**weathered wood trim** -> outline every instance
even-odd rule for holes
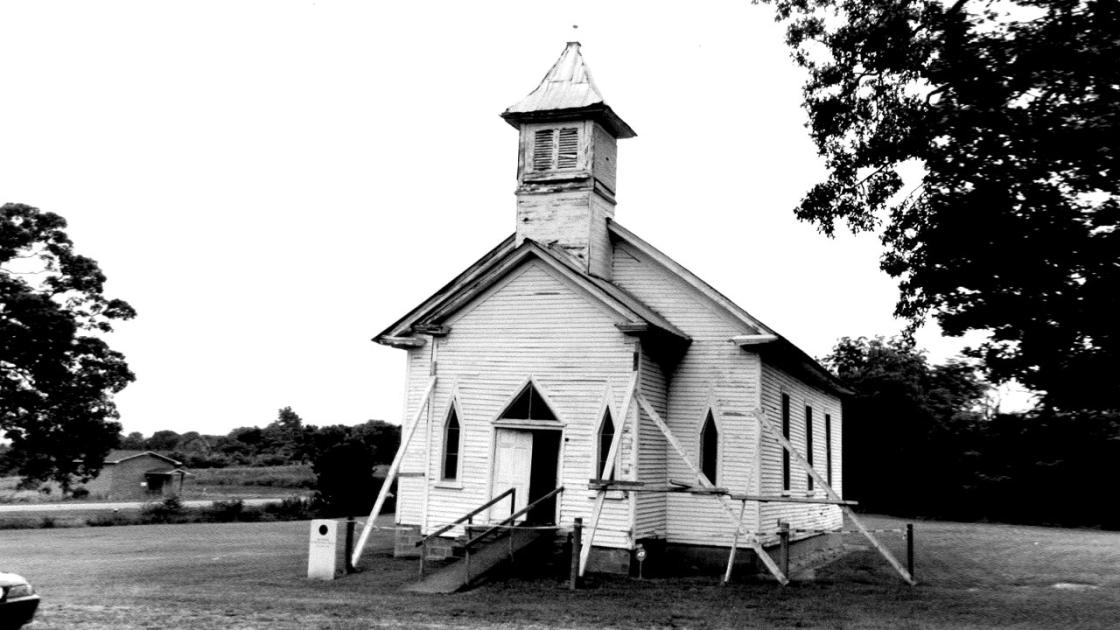
[[[750,334],[734,336],[729,340],[741,347],[770,343],[778,340],[779,336],[772,334]]]
[[[451,333],[451,328],[443,325],[422,324],[418,324],[412,328],[415,332],[435,337],[443,337]]]
[[[379,336],[372,339],[374,342],[396,348],[403,349],[410,349],[423,347],[427,342],[422,338],[412,336],[402,337]]]

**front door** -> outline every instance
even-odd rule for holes
[[[494,477],[493,495],[495,496],[510,488],[515,488],[515,503],[512,511],[517,511],[528,505],[532,467],[533,435],[531,431],[508,429],[497,429],[496,463]],[[508,501],[502,501],[491,509],[491,521],[502,521],[511,513]],[[525,520],[523,515],[517,522]]]

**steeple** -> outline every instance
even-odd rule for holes
[[[611,272],[611,249],[606,222],[614,213],[616,182],[616,139],[635,137],[635,133],[605,102],[581,54],[579,42],[570,42],[536,89],[501,114],[503,118],[520,131],[517,198],[517,242],[528,238],[567,254],[587,272],[608,279]]]

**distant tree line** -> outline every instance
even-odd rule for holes
[[[187,468],[208,468],[234,466],[274,466],[298,464],[310,465],[316,476],[317,510],[326,515],[351,515],[369,512],[383,479],[375,469],[392,461],[400,442],[400,427],[376,419],[355,426],[331,425],[320,427],[304,424],[301,417],[288,406],[278,410],[277,419],[262,428],[256,426],[235,428],[226,435],[203,435],[193,431],[180,434],[170,430],[157,431],[147,438],[136,431],[120,438],[119,448],[158,451],[182,462]]]
[[[844,497],[860,501],[860,510],[922,517],[1120,529],[1120,516],[1101,489],[1114,477],[1115,462],[1120,461],[1120,413],[1105,411],[1062,412],[1043,408],[1021,413],[1002,413],[991,397],[990,389],[970,366],[956,361],[934,366],[907,338],[841,339],[825,362],[857,392],[844,406]]]

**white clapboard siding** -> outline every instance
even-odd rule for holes
[[[640,413],[639,446],[637,457],[637,480],[656,486],[666,486],[669,480],[667,466],[670,448],[663,434],[642,409]],[[648,537],[665,538],[667,534],[667,502],[665,493],[635,493],[635,539]],[[664,418],[668,416],[668,396],[666,379],[660,366],[644,350],[641,359],[639,390],[652,407]],[[633,406],[638,407],[636,400]]]
[[[826,463],[824,415],[831,414],[834,486],[843,497],[841,469],[841,403],[837,397],[810,386],[774,366],[764,363],[762,373],[763,407],[777,430],[781,430],[781,396],[784,392],[790,396],[790,441],[800,453],[805,454],[806,436],[805,407],[810,405],[813,410],[813,467],[826,478]],[[760,514],[761,527],[765,531],[777,530],[779,520],[788,521],[793,528],[811,529],[836,529],[842,525],[842,514],[838,506],[786,503],[762,503]],[[782,447],[764,433],[762,453],[762,490],[764,494],[782,493],[783,489],[782,458]],[[791,475],[790,494],[797,497],[808,496],[808,475],[791,457],[790,467]],[[825,492],[817,486],[811,496],[826,498]]]
[[[429,505],[425,532],[452,521],[490,499],[494,449],[494,421],[531,377],[563,425],[560,482],[567,488],[561,500],[561,526],[569,526],[576,516],[589,521],[593,502],[587,490],[587,481],[592,475],[601,408],[609,386],[616,408],[620,405],[632,372],[632,342],[615,327],[618,318],[543,263],[530,260],[462,309],[446,323],[452,332],[438,342],[438,385],[435,394],[434,454],[429,472]],[[452,396],[457,396],[462,439],[460,474],[456,484],[439,481],[442,454],[442,430]],[[627,547],[632,526],[628,501],[606,501],[595,545]],[[410,375],[410,391],[418,379],[426,378],[426,371],[415,370]],[[409,456],[422,457],[423,452],[410,449]],[[508,505],[498,510],[508,515]]]
[[[666,422],[694,462],[698,461],[701,428],[710,405],[714,407],[720,429],[720,465],[716,483],[737,492],[753,490],[748,484],[753,475],[757,428],[748,413],[759,401],[759,363],[756,356],[740,349],[729,338],[744,333],[743,326],[680,279],[672,272],[625,243],[617,243],[615,251],[614,281],[682,329],[693,340],[685,357],[675,370],[670,381]],[[667,496],[666,538],[671,542],[711,545],[729,545],[736,527],[718,500],[710,496],[672,494]],[[694,482],[688,467],[673,450],[666,454],[667,478],[685,482]],[[753,527],[752,513],[748,510],[745,526]]]
[[[409,350],[407,354],[407,378],[403,422],[408,422],[416,412],[430,379],[431,343],[422,347]],[[406,476],[398,480],[395,522],[405,525],[420,525],[424,508],[422,504],[424,480],[416,477]],[[427,413],[422,417],[407,448],[400,469],[401,473],[423,473],[426,455]]]

